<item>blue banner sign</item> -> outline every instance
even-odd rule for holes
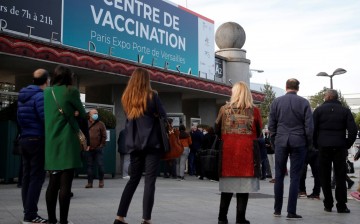
[[[195,75],[206,73],[206,78],[214,79],[215,72],[214,45],[214,25],[212,21],[184,8],[167,1],[159,0],[85,0],[78,1],[70,0],[64,0],[63,9],[63,44],[69,46],[94,52],[158,67]]]

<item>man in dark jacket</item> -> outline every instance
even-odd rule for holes
[[[24,223],[47,223],[47,220],[42,218],[37,214],[38,210],[37,204],[45,177],[44,162],[45,158],[45,140],[44,138],[45,134],[44,130],[45,126],[44,121],[44,101],[43,90],[49,85],[49,75],[47,71],[43,69],[37,69],[33,74],[33,84],[21,89],[18,98],[18,108],[17,117],[21,135],[20,144],[22,149],[23,167],[22,197],[24,212]]]
[[[286,171],[287,160],[290,155],[290,185],[287,212],[288,212],[287,219],[301,219],[302,217],[296,213],[299,183],[306,154],[307,149],[311,144],[313,132],[313,121],[311,109],[309,102],[305,99],[297,95],[299,88],[299,81],[295,79],[289,79],[286,83],[286,89],[287,93],[283,96],[277,98],[272,102],[269,118],[269,129],[271,133],[273,143],[275,147],[275,182],[274,191],[275,193],[274,216],[281,216],[281,212],[283,203],[283,198],[284,178]]]
[[[88,122],[90,141],[90,145],[89,149],[87,153],[87,166],[88,182],[85,188],[93,188],[93,171],[94,163],[96,162],[98,167],[99,173],[99,188],[104,188],[104,169],[103,154],[103,150],[105,146],[107,137],[105,124],[101,121],[98,120],[98,111],[95,109],[91,109],[89,112],[89,117]]]
[[[330,89],[325,92],[325,102],[315,110],[313,115],[314,119],[314,146],[319,149],[320,171],[320,179],[324,197],[324,211],[331,212],[334,202],[331,187],[331,168],[333,163],[336,180],[335,196],[337,203],[336,205],[338,213],[350,213],[350,210],[346,207],[347,200],[346,177],[346,160],[348,151],[346,150],[350,148],[356,139],[357,129],[354,119],[350,110],[344,107],[338,99],[338,94],[336,90]]]

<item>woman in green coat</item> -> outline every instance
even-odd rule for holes
[[[80,155],[80,142],[77,135],[79,131],[79,127],[75,117],[75,112],[78,111],[80,117],[86,117],[86,113],[80,99],[80,93],[72,84],[73,72],[67,67],[59,65],[55,68],[52,86],[44,90],[45,134],[45,170],[48,170],[50,174],[49,184],[46,193],[46,201],[48,213],[48,219],[49,223],[57,223],[56,210],[57,198],[59,198],[60,210],[60,224],[68,223],[68,214],[70,203],[70,197],[71,189],[74,173],[74,169],[82,166]]]

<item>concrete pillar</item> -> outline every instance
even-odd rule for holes
[[[203,99],[198,101],[198,112],[199,116],[201,119],[201,123],[204,124],[211,126],[214,126],[216,118],[218,112],[217,108],[216,101],[215,99]]]
[[[182,93],[178,92],[175,93],[171,92],[172,93],[166,92],[159,92],[159,96],[162,103],[167,113],[182,113]]]
[[[224,63],[225,68],[226,72],[225,77],[226,81],[225,83],[233,84],[237,82],[242,81],[246,83],[250,86],[250,77],[249,70],[250,60],[246,58],[246,50],[234,48],[226,48],[217,51],[216,54],[226,59],[226,63]],[[229,78],[231,81],[231,83],[229,83]]]
[[[183,101],[183,112],[186,116],[186,127],[191,129],[190,118],[200,118],[201,120],[201,124],[210,125],[208,126],[213,126],[215,122],[218,110],[218,106],[215,99],[202,99],[200,100],[188,99]]]
[[[113,100],[112,85],[105,85],[101,86],[94,86],[86,87],[86,102],[89,103],[93,103],[108,104],[113,105]]]

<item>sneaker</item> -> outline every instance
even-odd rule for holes
[[[299,192],[298,194],[298,198],[307,198],[307,196],[306,192]]]
[[[31,220],[24,220],[23,223],[24,224],[41,223],[47,223],[48,221],[48,220],[43,218],[39,216],[37,216],[37,217]]]
[[[86,188],[92,188],[93,187],[92,183],[88,183],[85,187]]]
[[[299,214],[288,213],[287,217],[285,218],[288,220],[298,220],[302,219],[302,216],[298,215]]]
[[[128,176],[123,176],[122,179],[130,179],[130,178],[129,174]]]
[[[312,193],[313,194],[308,195],[307,198],[309,199],[313,199],[320,200],[320,196],[318,195],[316,195]]]
[[[274,212],[273,215],[275,217],[281,217],[281,213],[279,212]]]
[[[352,198],[358,201],[360,201],[360,192],[356,191],[355,192],[351,192],[350,195]]]

